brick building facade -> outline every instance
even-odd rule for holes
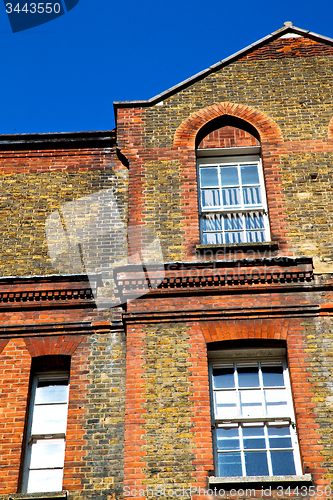
[[[333,407],[331,314],[333,310],[333,267],[331,175],[333,144],[333,40],[286,24],[280,30],[149,101],[115,102],[116,131],[1,137],[2,212],[0,301],[1,407],[0,498],[65,498],[76,499],[163,498],[201,499],[298,496],[312,498],[331,497],[333,489],[332,411]]]

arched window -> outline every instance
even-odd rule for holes
[[[232,117],[224,117],[213,120],[200,130],[197,139],[197,150],[200,231],[202,244],[239,244],[264,242],[270,240],[270,233],[263,172],[260,154],[260,144],[258,135],[254,128],[242,120]]]
[[[70,356],[43,356],[33,359],[31,375],[31,393],[26,440],[26,446],[23,473],[22,491],[28,493],[62,491],[62,486],[65,449],[65,438],[66,434],[69,388],[69,378]]]

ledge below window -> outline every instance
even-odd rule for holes
[[[222,251],[241,250],[254,250],[252,249],[259,250],[277,250],[279,247],[279,243],[276,241],[271,241],[267,242],[242,243],[226,244],[214,244],[200,245],[196,245],[196,252],[203,253],[208,250],[214,251],[224,250]]]
[[[56,492],[49,492],[27,493],[23,493],[13,494],[9,495],[9,500],[48,500],[67,499],[68,497],[68,493],[67,489],[62,491]]]
[[[294,487],[304,485],[312,485],[312,474],[306,474],[304,475],[291,475],[269,476],[252,476],[230,477],[220,477],[210,476],[208,479],[209,486],[221,486],[225,489],[230,489],[234,486],[241,486],[241,485],[254,487],[259,485],[260,489],[263,486],[272,486],[273,489],[282,486],[288,487],[289,485]]]

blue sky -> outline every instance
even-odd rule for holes
[[[283,26],[284,21],[292,21],[297,27],[333,38],[333,0],[279,0],[279,2],[238,0],[233,2],[222,0],[162,0],[158,1],[144,0],[137,2],[133,0],[80,0],[76,7],[66,14],[44,25],[12,34],[4,3],[0,3],[0,33],[1,53],[0,134],[100,130],[111,130],[114,126],[113,101],[148,99],[267,35]]]

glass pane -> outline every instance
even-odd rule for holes
[[[237,369],[238,373],[238,379],[239,387],[259,387],[259,377],[258,368],[257,366],[249,367],[241,367],[239,365]]]
[[[214,368],[213,370],[213,374],[214,388],[233,388],[235,387],[234,376],[234,369],[233,367],[227,368]]]
[[[242,184],[244,185],[255,184],[259,184],[258,168],[257,165],[245,165],[241,167],[241,174]]]
[[[218,214],[206,214],[202,219],[202,227],[203,231],[222,231],[222,216]]]
[[[241,407],[242,416],[246,417],[261,416],[263,415],[263,411],[261,399],[261,390],[248,390],[246,391],[240,391]]]
[[[209,167],[205,168],[201,168],[200,171],[201,183],[201,187],[218,187],[219,183],[218,182],[218,168],[216,167]]]
[[[221,453],[218,455],[219,477],[224,477],[243,476],[242,472],[241,457],[240,453]]]
[[[215,392],[215,400],[216,418],[220,419],[225,418],[229,418],[237,416],[236,391],[222,391],[220,392]]]
[[[221,233],[204,233],[203,236],[203,244],[220,244],[223,242],[222,235]]]
[[[242,429],[243,435],[244,449],[266,449],[265,439],[264,432],[264,428],[262,427],[245,427]]]
[[[239,437],[239,428],[220,428],[216,430],[217,436],[217,447],[218,451],[223,450],[232,450],[230,449],[236,450],[240,448]]]
[[[290,428],[288,427],[269,427],[268,430],[269,440],[269,444],[270,448],[292,448],[292,442],[290,434]]]
[[[240,205],[240,192],[239,188],[230,188],[228,189],[223,189],[222,192],[222,196],[223,206],[226,207],[232,206],[236,206]]]
[[[32,429],[31,433],[34,435],[47,434],[66,433],[67,411],[67,404],[57,404],[55,405],[43,405],[34,407],[33,416]]]
[[[271,454],[272,466],[274,475],[295,475],[296,473],[295,465],[294,461],[293,452],[291,451],[272,451]]]
[[[245,235],[243,232],[226,232],[225,235],[225,243],[228,244],[236,243],[240,243],[244,241]]]
[[[251,243],[252,242],[261,242],[265,241],[265,233],[263,232],[256,231],[246,232],[247,236],[247,242]]]
[[[243,218],[241,215],[237,214],[226,214],[224,217],[224,228],[226,231],[235,230],[242,230],[243,228]]]
[[[244,187],[243,190],[243,199],[244,205],[258,205],[262,203],[261,196],[261,191],[260,187]]]
[[[38,440],[37,442],[32,443],[31,450],[31,459],[30,468],[46,468],[63,467],[64,463],[65,445],[64,439],[46,439],[42,440]]]
[[[54,382],[40,382],[36,390],[35,404],[48,403],[67,402],[68,396],[68,384],[62,381],[58,383]]]
[[[237,167],[236,166],[234,167],[225,167],[221,168],[221,182],[222,186],[239,186]]]
[[[62,491],[63,469],[55,469],[53,470],[32,470],[29,472],[29,476],[27,489],[27,493],[42,492],[47,492]]]
[[[211,189],[213,190],[203,190],[201,191],[202,201],[202,207],[219,207],[220,205],[220,199],[219,190],[215,190]]]
[[[267,389],[264,391],[265,395],[267,415],[272,416],[284,416],[288,414],[287,402],[286,397],[287,395],[284,389],[280,390],[280,389],[275,390],[273,389]]]
[[[267,452],[244,452],[245,458],[246,476],[264,476],[269,475],[267,459]]]
[[[264,387],[275,386],[284,386],[283,367],[281,366],[262,366],[263,383]]]
[[[251,212],[251,213],[246,214],[245,219],[245,228],[248,230],[263,229],[265,228],[264,223],[264,217],[262,213]]]

